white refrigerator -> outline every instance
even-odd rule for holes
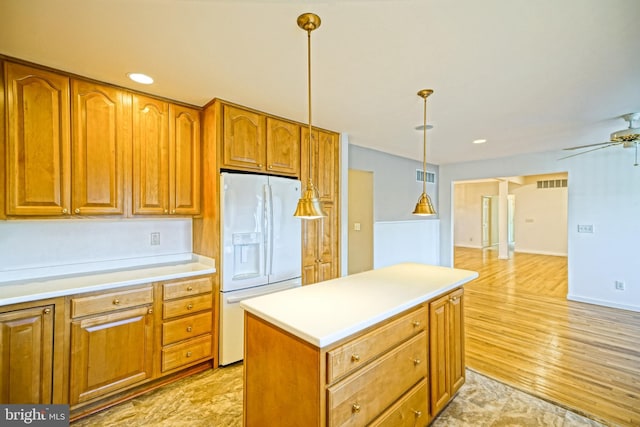
[[[293,216],[301,191],[300,180],[262,175],[223,172],[220,177],[221,237],[221,261],[219,364],[226,365],[243,359],[244,325],[244,310],[238,305],[241,300],[301,286],[301,220]]]

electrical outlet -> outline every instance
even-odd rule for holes
[[[152,232],[150,235],[150,243],[152,246],[155,245],[160,245],[160,232]]]
[[[623,281],[619,281],[617,280],[613,283],[615,283],[615,289],[620,291],[624,291],[625,289],[625,284]]]
[[[592,224],[579,224],[578,227],[578,233],[594,233],[594,228]]]

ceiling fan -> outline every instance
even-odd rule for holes
[[[593,147],[597,147],[561,158],[564,159],[576,156],[590,152],[614,146],[621,146],[625,148],[634,148],[635,152],[635,161],[634,166],[638,166],[638,146],[640,143],[640,127],[634,126],[634,122],[640,120],[640,113],[636,112],[623,115],[622,118],[629,123],[628,128],[623,130],[612,133],[610,137],[610,141],[606,142],[585,145],[567,148],[564,150],[575,150]]]

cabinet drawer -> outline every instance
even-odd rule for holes
[[[347,343],[327,353],[327,383],[331,383],[365,364],[382,353],[421,331],[425,330],[427,319],[427,307],[422,307],[397,319],[361,337]]]
[[[427,376],[427,339],[425,331],[416,336],[329,388],[327,392],[327,402],[329,417],[329,426],[364,426],[380,415],[381,412],[399,398],[414,385]]]
[[[163,317],[164,319],[193,313],[212,308],[212,294],[210,293],[187,298],[165,302],[163,304]]]
[[[205,312],[203,313],[163,323],[162,329],[162,341],[163,345],[171,344],[180,341],[198,336],[206,333],[210,333],[212,328],[212,312]]]
[[[97,295],[82,297],[75,297],[71,299],[71,317],[74,318],[88,315],[108,312],[125,308],[133,307],[152,303],[153,299],[153,288],[150,286],[148,287],[130,290],[125,290],[105,293]]]
[[[405,395],[401,400],[396,403],[370,425],[370,427],[410,427],[427,425],[429,416],[427,405],[428,401],[428,384],[426,378]]]
[[[163,298],[165,301],[177,298],[187,297],[188,296],[212,292],[212,280],[208,277],[200,278],[163,284]]]
[[[209,333],[208,335],[190,340],[176,345],[165,348],[162,351],[162,370],[163,372],[196,362],[201,359],[211,356],[212,350],[212,337]]]

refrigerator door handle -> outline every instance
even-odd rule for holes
[[[269,199],[268,208],[268,212],[267,212],[269,220],[268,229],[268,237],[269,245],[268,249],[269,253],[269,270],[268,274],[271,275],[273,274],[273,265],[274,243],[274,217],[273,198],[272,189],[271,185],[268,185],[268,201]]]

